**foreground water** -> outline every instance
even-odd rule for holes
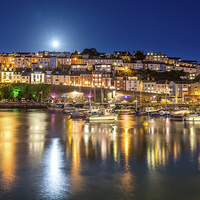
[[[44,110],[0,110],[0,199],[110,199],[108,200],[124,199],[200,199],[200,122],[188,123],[178,121],[174,122],[164,118],[141,117],[124,115],[119,117],[118,122],[106,122],[86,123],[83,121],[75,121],[68,119],[68,116],[63,114],[51,114]],[[149,123],[149,127],[143,127],[144,120]]]

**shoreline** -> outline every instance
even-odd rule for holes
[[[25,108],[29,109],[30,107],[30,109],[34,108],[32,109],[41,108],[46,108],[47,110],[47,107],[51,107],[51,104],[37,103],[32,104],[30,103],[0,103],[0,108],[2,109],[6,108],[5,109],[12,108],[16,109],[14,108]]]

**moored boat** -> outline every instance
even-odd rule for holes
[[[85,116],[84,112],[80,112],[76,111],[70,115],[70,118],[73,119],[85,119],[86,118],[86,114]]]
[[[87,116],[86,120],[87,119],[89,121],[100,121],[113,120],[117,120],[117,116],[119,115],[112,113],[112,110],[110,109],[102,109],[100,110],[94,114]]]
[[[161,108],[148,107],[144,107],[141,111],[136,111],[136,114],[139,115],[150,115],[157,112],[161,110]]]
[[[63,113],[64,111],[64,104],[56,104],[52,107],[48,107],[49,112],[54,113]]]
[[[150,114],[155,117],[160,117],[161,116],[166,117],[170,116],[170,112],[168,111],[161,110],[161,111]]]
[[[191,113],[193,114],[186,114],[186,117],[185,115],[184,120],[189,121],[200,121],[200,114],[195,114]]]

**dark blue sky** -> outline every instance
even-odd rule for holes
[[[200,54],[199,50],[200,42],[200,18],[199,14],[200,0],[183,0],[179,1],[171,0],[151,0],[125,0],[121,1],[115,0],[57,0],[11,0],[9,1],[2,1],[0,7],[0,20],[1,28],[0,34],[1,38],[0,43],[0,52],[28,51],[35,52],[42,50],[71,51],[81,51],[85,48],[95,48],[100,52],[107,52],[112,53],[115,51],[124,51],[129,50],[132,54],[134,50],[152,51],[165,53],[169,56],[176,56],[185,59],[194,59],[200,61]],[[56,40],[59,44],[58,48],[54,48],[52,44]]]

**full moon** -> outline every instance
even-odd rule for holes
[[[58,46],[58,42],[54,41],[53,44],[54,47],[57,47]]]

